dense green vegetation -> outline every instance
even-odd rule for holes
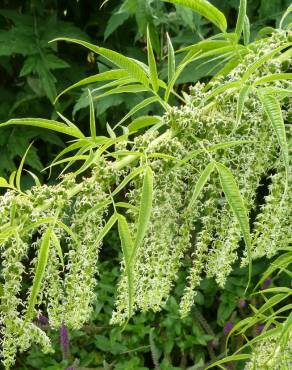
[[[93,1],[13,1],[0,8],[0,72],[1,76],[0,129],[0,186],[9,190],[0,198],[1,282],[1,349],[5,368],[30,369],[201,369],[227,362],[231,369],[288,369],[291,326],[289,276],[291,229],[289,180],[291,167],[288,152],[291,141],[291,13],[287,9],[290,1],[240,1],[230,0],[211,2],[216,8],[204,1],[177,1],[108,0],[101,8]],[[52,160],[54,166],[42,171]]]

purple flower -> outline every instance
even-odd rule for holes
[[[269,277],[266,279],[265,280],[261,286],[262,291],[263,290],[269,287],[269,286],[272,282],[272,278],[270,277]]]
[[[226,335],[231,331],[233,327],[233,323],[230,321],[228,321],[225,325],[223,329],[224,334]]]
[[[239,299],[238,303],[238,307],[241,308],[245,308],[247,304],[245,300],[243,299]]]
[[[68,359],[69,357],[69,338],[68,331],[64,323],[63,321],[60,330],[60,344],[61,350],[63,357],[63,359]]]
[[[49,325],[49,319],[45,316],[41,314],[40,314],[37,319],[39,324],[44,325]]]
[[[265,326],[264,324],[259,324],[256,326],[256,330],[258,335],[261,334]]]

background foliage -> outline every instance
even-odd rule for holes
[[[67,43],[59,51],[55,43],[48,44],[49,40],[62,36],[84,39],[145,61],[146,27],[148,23],[162,76],[167,72],[162,54],[165,43],[165,32],[169,33],[176,49],[213,34],[213,26],[188,9],[154,0],[143,0],[109,1],[100,9],[98,2],[92,0],[68,1],[36,1],[3,1],[0,10],[0,123],[12,117],[36,116],[46,118],[57,118],[57,110],[69,117],[73,110],[74,121],[85,133],[88,128],[88,102],[82,89],[67,93],[56,105],[52,104],[58,92],[82,78],[109,68],[104,59],[98,58],[80,48]],[[238,320],[252,314],[248,304],[258,305],[264,300],[260,296],[249,302],[244,299],[245,279],[242,274],[247,272],[235,269],[224,290],[220,290],[212,280],[204,280],[196,297],[197,308],[193,309],[192,315],[183,321],[179,319],[178,304],[174,296],[161,314],[139,314],[123,331],[108,324],[113,305],[114,292],[118,276],[117,263],[112,256],[118,254],[119,246],[114,230],[108,238],[101,258],[102,262],[100,270],[101,281],[96,292],[99,298],[92,321],[79,332],[70,333],[70,353],[65,354],[60,342],[59,333],[55,333],[56,355],[42,355],[36,347],[18,358],[16,369],[64,369],[78,359],[75,364],[80,368],[108,369],[183,369],[196,362],[192,369],[198,369],[223,353],[227,334],[230,329]],[[62,136],[35,128],[17,128],[2,128],[0,139],[0,176],[7,177],[17,166],[30,142],[34,139],[34,145],[27,158],[27,163],[38,175],[43,167],[51,161],[57,151],[64,145]],[[249,19],[252,25],[252,37],[264,25],[275,25],[289,4],[289,0],[256,0],[248,2]],[[95,103],[99,135],[105,131],[107,122],[112,125],[138,102],[134,96],[114,95]],[[211,2],[225,13],[231,27],[235,26],[239,0],[217,0]],[[194,75],[190,65],[180,77],[178,89],[187,90],[187,86],[209,73],[203,69]],[[253,283],[256,284],[267,265],[261,260],[253,269]],[[288,285],[287,276],[281,273],[275,280],[268,280],[266,284]],[[251,338],[257,336],[261,329],[257,323],[248,333]],[[235,351],[241,344],[232,339],[229,351]],[[240,369],[240,363],[234,364],[229,368]],[[160,114],[160,111],[144,111],[148,113]],[[47,182],[47,177],[42,172],[43,180]],[[176,290],[183,289],[179,284]]]

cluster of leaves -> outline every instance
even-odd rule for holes
[[[109,47],[145,62],[145,55],[142,51],[145,46],[147,24],[162,76],[167,76],[167,67],[163,58],[166,31],[170,34],[175,49],[198,41],[211,34],[217,28],[192,10],[179,4],[171,5],[158,0],[128,0],[122,1],[112,0],[107,2],[100,8],[96,2],[83,0],[74,2],[48,0],[39,2],[30,0],[16,0],[2,3],[0,10],[0,73],[1,77],[0,92],[2,98],[0,104],[0,122],[6,121],[10,117],[37,116],[47,118],[57,118],[53,103],[57,92],[93,71],[102,72],[109,69],[105,59],[98,57],[96,61],[91,53],[85,54],[81,49],[73,48],[57,49],[55,44],[47,43],[52,39],[59,36],[78,38],[100,44],[105,43]],[[40,171],[53,158],[58,146],[63,147],[62,137],[53,133],[42,135],[42,131],[35,129],[26,130],[16,127],[2,130],[0,141],[0,176],[7,176],[15,169],[32,139],[36,141],[27,158],[30,168],[38,173],[44,179]],[[107,122],[112,122],[123,115],[139,102],[143,100],[143,95],[135,97],[124,94],[110,95],[95,103],[95,112],[98,118],[98,131],[103,134]],[[256,0],[249,3],[248,14],[251,24],[251,32],[252,38],[263,25],[273,25],[278,22],[284,9],[288,6],[289,0],[276,1],[269,4],[263,0]],[[66,95],[66,100],[62,99],[56,107],[61,113],[71,114],[72,108],[79,125],[85,129],[88,116],[86,108],[88,103],[85,90],[83,96],[79,91]],[[211,61],[208,65],[204,65],[194,73],[192,65],[186,68],[178,79],[178,84],[193,83],[208,73],[213,74]],[[213,1],[228,17],[231,28],[235,26],[236,20],[235,13],[240,0]],[[150,107],[144,109],[144,114],[152,113],[160,114],[161,110]],[[30,177],[26,177],[27,186],[31,185]]]
[[[242,0],[234,34],[225,33],[226,23],[224,15],[205,1],[195,3],[186,1],[185,3],[219,27],[223,33],[216,38],[205,40],[181,50],[182,57],[176,60],[172,44],[168,37],[167,83],[159,75],[154,56],[150,28],[146,29],[147,58],[148,65],[113,51],[76,39],[64,39],[83,45],[117,67],[81,81],[73,87],[102,81],[102,85],[85,92],[83,97],[90,106],[90,137],[86,137],[77,126],[61,115],[65,122],[41,119],[13,119],[1,126],[27,125],[51,129],[73,137],[75,142],[62,151],[52,165],[68,163],[65,169],[81,160],[84,164],[72,175],[67,176],[60,184],[50,188],[40,185],[35,175],[36,188],[22,194],[20,180],[24,158],[18,171],[11,175],[9,182],[1,181],[1,185],[12,189],[2,199],[3,224],[0,237],[4,246],[2,269],[4,281],[2,297],[3,349],[5,367],[9,368],[17,347],[24,351],[33,340],[40,343],[45,351],[51,351],[47,338],[31,320],[37,317],[36,307],[43,312],[46,305],[51,328],[65,327],[80,328],[89,317],[94,294],[97,251],[103,238],[117,222],[123,257],[122,269],[123,275],[119,283],[117,306],[111,322],[121,322],[130,318],[137,308],[159,310],[168,296],[183,256],[190,254],[189,287],[184,291],[180,311],[184,316],[198,297],[193,291],[198,289],[203,270],[223,285],[237,256],[235,252],[242,235],[246,245],[241,263],[249,262],[249,282],[252,276],[251,259],[267,254],[272,257],[286,241],[278,227],[287,229],[287,183],[290,171],[284,120],[281,109],[289,110],[289,67],[290,49],[289,36],[286,31],[277,31],[269,38],[249,44],[250,30],[246,15],[246,2]],[[112,128],[107,126],[109,137],[97,135],[94,104],[101,99],[121,93],[139,93],[146,94],[146,99],[138,103]],[[216,76],[206,87],[199,84],[194,87],[191,94],[179,94],[174,87],[187,66],[194,62],[203,66],[210,57]],[[32,242],[33,268],[27,302],[23,299],[22,284],[23,259]],[[270,191],[260,213],[254,201],[260,181],[268,179],[268,171],[272,171]],[[160,365],[160,354],[155,345],[158,340],[149,328],[149,341],[155,367],[172,366],[167,356]],[[155,102],[166,112],[166,116],[143,116],[131,119],[137,112]],[[216,338],[199,311],[195,310],[196,317],[206,335],[203,347]],[[196,362],[195,368],[205,362],[204,349],[200,358],[182,354],[181,367],[188,358]],[[195,228],[198,235],[194,252],[197,261],[193,267],[190,248]],[[92,176],[79,183],[72,178],[93,167]],[[252,236],[247,214],[255,212],[256,220]],[[148,126],[153,127],[130,142],[129,137]],[[229,304],[228,290],[221,295],[222,307]],[[221,308],[217,313],[220,325],[232,312],[224,315]],[[178,305],[172,297],[167,304],[178,314]],[[275,223],[270,229],[264,227],[272,213]],[[180,109],[170,108],[181,99],[186,105]],[[105,349],[110,342],[99,337],[100,344]],[[280,29],[286,24],[287,12],[280,23]],[[181,352],[188,340],[187,336],[179,347]],[[76,150],[76,154],[68,158],[61,157]],[[18,343],[12,340],[17,332],[20,338]],[[238,44],[242,33],[245,46]],[[126,198],[121,196],[122,189],[127,191]],[[139,360],[133,360],[133,366],[139,366]],[[252,120],[262,125],[250,126]],[[11,263],[18,267],[18,271],[10,267]],[[276,213],[275,204],[280,202],[280,206]],[[228,237],[226,225],[231,225]],[[118,136],[120,125],[124,132]],[[221,265],[221,271],[217,271],[218,261]],[[233,122],[229,127],[228,115]],[[245,144],[251,145],[249,149],[244,149]],[[115,151],[108,150],[115,144]],[[202,224],[196,221],[201,216]],[[270,245],[263,243],[268,238]],[[170,248],[174,241],[174,252]]]

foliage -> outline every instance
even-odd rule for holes
[[[91,74],[107,70],[108,66],[102,58],[94,59],[92,53],[85,53],[80,49],[69,47],[59,49],[53,44],[47,44],[52,38],[64,36],[78,38],[88,41],[92,40],[100,45],[106,42],[106,46],[142,61],[146,61],[142,51],[146,43],[146,29],[148,25],[153,47],[159,62],[158,68],[161,75],[166,76],[167,67],[163,57],[164,52],[163,48],[166,31],[170,35],[175,49],[203,39],[217,29],[198,14],[183,6],[167,4],[159,0],[152,1],[130,0],[121,1],[113,0],[109,1],[101,8],[93,1],[52,1],[14,0],[2,2],[0,10],[0,73],[1,77],[0,92],[2,98],[0,102],[0,122],[6,121],[10,116],[19,117],[35,116],[56,119],[57,115],[52,103],[57,92],[76,81]],[[44,166],[53,159],[56,152],[63,144],[60,136],[53,134],[44,134],[42,130],[32,129],[26,130],[17,127],[10,129],[2,130],[0,141],[0,176],[8,176],[16,167],[33,137],[34,145],[27,158],[31,170],[36,171],[44,181],[44,174],[40,172]],[[97,119],[97,129],[100,134],[104,133],[107,122],[111,123],[124,115],[144,97],[120,95],[106,96],[102,101],[94,102]],[[248,1],[248,15],[251,25],[251,38],[253,39],[257,31],[265,25],[273,26],[275,21],[279,22],[282,13],[288,6],[290,0],[281,0],[268,3],[264,0]],[[66,99],[59,100],[59,105],[55,108],[60,112],[70,115],[74,106],[75,119],[79,126],[86,130],[88,117],[86,91],[82,94],[76,91],[66,95]],[[183,71],[177,83],[193,83],[207,74],[213,75],[213,61],[194,71],[192,64]],[[238,7],[239,0],[217,0],[212,3],[223,11],[229,21],[229,26],[235,27],[236,23],[235,11]],[[161,114],[160,110],[152,106],[143,108],[143,113]],[[26,176],[27,187],[32,184],[30,177]]]
[[[180,59],[175,60],[171,41],[168,37],[168,77],[166,82],[159,76],[154,56],[150,30],[146,31],[148,64],[109,49],[70,37],[63,40],[82,45],[100,55],[116,68],[82,81],[79,86],[102,80],[110,82],[86,91],[83,97],[90,106],[90,135],[86,136],[76,125],[61,115],[64,122],[41,119],[12,119],[1,125],[6,128],[20,125],[47,128],[72,136],[75,140],[58,155],[52,165],[67,163],[64,171],[73,164],[76,171],[65,175],[55,186],[40,185],[35,175],[36,186],[24,192],[20,180],[24,159],[9,180],[1,179],[1,186],[10,188],[1,199],[1,217],[2,273],[3,283],[1,301],[2,345],[3,365],[8,369],[13,363],[17,349],[24,351],[33,343],[38,343],[47,354],[53,350],[48,335],[34,322],[43,313],[49,316],[50,328],[65,330],[65,326],[71,329],[81,329],[91,316],[95,299],[97,259],[103,238],[116,225],[121,242],[122,258],[121,271],[111,323],[125,326],[137,311],[159,311],[164,307],[182,267],[188,268],[183,280],[178,311],[183,318],[189,314],[204,276],[212,277],[223,287],[237,260],[243,266],[249,265],[249,276],[244,282],[247,292],[253,273],[252,260],[266,255],[271,258],[289,244],[289,204],[291,197],[288,188],[290,169],[285,121],[289,118],[291,88],[289,24],[275,30],[251,43],[247,43],[248,26],[242,1],[235,33],[224,33],[179,50]],[[147,94],[146,102],[160,104],[164,116],[143,116],[131,119],[146,104],[141,102],[112,127],[107,126],[108,136],[97,135],[93,102],[114,95],[141,92]],[[216,75],[207,83],[198,83],[190,89],[190,94],[174,89],[179,77],[190,63],[196,62],[199,68],[210,59],[216,63]],[[154,365],[160,367],[153,331],[148,330]],[[270,182],[268,195],[258,203],[259,187],[263,181]],[[213,337],[197,311],[198,319],[207,333],[203,346]],[[229,305],[229,295],[222,293],[222,301]],[[29,262],[29,273],[24,275],[25,267]],[[224,320],[224,314],[218,310],[219,319]],[[184,103],[180,108],[176,106],[178,99]],[[231,305],[227,310],[229,315],[235,307]],[[245,43],[241,44],[241,32]]]

